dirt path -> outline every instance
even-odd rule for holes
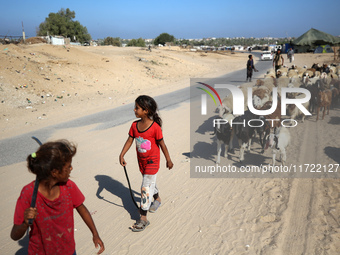
[[[281,221],[283,222],[282,229],[277,237],[278,247],[276,254],[338,254],[340,250],[340,245],[333,237],[339,238],[339,235],[334,231],[334,227],[339,228],[339,217],[334,218],[334,209],[330,205],[330,199],[336,199],[332,202],[339,208],[339,196],[331,195],[336,187],[339,193],[340,186],[338,179],[312,178],[295,178],[291,180],[291,186],[288,192],[288,196],[287,209],[283,212]],[[325,120],[316,122],[314,116],[298,127],[293,134],[293,142],[288,150],[298,152],[295,156],[290,153],[290,161],[299,164],[319,164],[326,165],[340,163],[330,159],[325,152],[325,148],[330,145],[339,146],[339,136],[332,136],[339,129],[336,125],[330,124],[332,118],[339,118],[339,109],[335,109],[331,111],[330,116],[326,116]],[[332,244],[332,249],[329,248]],[[322,175],[323,173],[316,173]]]

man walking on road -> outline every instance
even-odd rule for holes
[[[273,67],[275,67],[275,74],[277,78],[277,70],[281,68],[281,65],[282,67],[284,63],[284,59],[282,55],[281,54],[281,49],[277,49],[277,51],[273,60]]]
[[[251,81],[252,76],[253,72],[254,69],[255,72],[259,71],[255,68],[254,64],[253,57],[254,56],[250,55],[247,57],[249,58],[247,62],[247,77],[246,81],[248,81],[248,78],[250,83]]]

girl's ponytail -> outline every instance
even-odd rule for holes
[[[162,127],[162,120],[159,116],[157,112],[156,111],[152,117],[153,120],[161,127]]]

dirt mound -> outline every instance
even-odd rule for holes
[[[42,43],[46,43],[48,42],[44,39],[39,37],[31,37],[25,40],[26,45],[27,44],[37,44]]]

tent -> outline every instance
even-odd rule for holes
[[[333,49],[328,45],[322,45],[318,46],[315,50],[314,53],[334,53]]]
[[[340,38],[334,36],[318,30],[312,28],[292,42],[294,45],[303,46],[310,46],[327,45],[325,44],[332,45],[340,45]]]

